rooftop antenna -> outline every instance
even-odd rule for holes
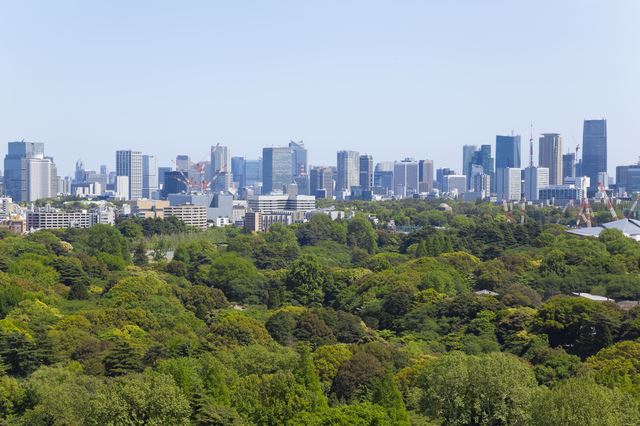
[[[530,136],[530,156],[529,167],[531,167],[531,169],[534,165],[533,160],[533,150],[534,152],[533,143],[533,126],[531,121],[530,127],[531,131]]]

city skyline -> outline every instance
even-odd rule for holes
[[[113,6],[59,2],[8,3],[2,12],[6,19],[0,33],[7,42],[0,47],[0,74],[6,101],[0,108],[0,141],[26,140],[45,143],[63,175],[72,172],[75,161],[82,158],[88,168],[97,169],[100,163],[92,158],[110,158],[116,149],[133,149],[154,154],[159,164],[168,164],[178,144],[196,160],[206,155],[210,146],[218,143],[232,147],[232,154],[254,158],[264,146],[280,146],[291,140],[303,140],[310,151],[309,165],[331,165],[336,151],[348,149],[383,159],[392,145],[398,157],[432,158],[435,164],[459,168],[458,146],[490,144],[496,135],[514,132],[528,138],[530,121],[536,133],[558,133],[564,135],[565,152],[582,141],[582,119],[608,118],[609,170],[629,160],[625,148],[635,143],[640,126],[633,116],[640,98],[640,52],[637,22],[640,4],[619,1],[601,2],[536,2],[532,4],[506,4],[496,1],[449,4],[407,3],[403,8],[369,2],[327,3],[320,7],[305,4],[257,5],[250,11],[238,5],[192,4],[177,11],[152,2]],[[523,18],[542,23],[564,22],[552,31],[522,31]]]

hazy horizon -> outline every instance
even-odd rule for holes
[[[230,4],[207,2],[127,2],[91,3],[26,1],[4,2],[0,37],[0,77],[5,100],[0,107],[0,156],[6,154],[7,142],[23,139],[45,143],[46,154],[55,157],[60,175],[70,175],[78,158],[90,169],[105,163],[113,170],[116,149],[135,149],[158,156],[158,165],[170,165],[177,154],[189,154],[195,162],[207,158],[210,146],[219,143],[230,147],[231,154],[257,158],[263,147],[285,145],[291,140],[303,140],[309,150],[309,164],[335,165],[336,150],[349,149],[371,154],[375,162],[409,157],[434,159],[435,167],[461,168],[463,144],[495,144],[495,134],[522,134],[523,165],[527,162],[530,125],[533,121],[536,153],[538,133],[562,133],[565,153],[581,143],[583,119],[608,118],[609,175],[615,175],[615,165],[636,163],[640,149],[636,149],[640,123],[634,116],[640,105],[640,26],[640,3],[619,0],[518,3],[503,1],[474,2],[469,0],[449,4],[412,1],[393,3],[370,1],[308,3],[282,2]]]

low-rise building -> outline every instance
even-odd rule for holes
[[[207,207],[198,205],[184,204],[186,205],[168,206],[164,208],[164,218],[175,217],[188,225],[203,229],[207,227]]]
[[[315,196],[303,195],[259,195],[257,196],[250,196],[247,200],[248,208],[253,211],[257,211],[263,213],[270,213],[276,211],[307,211],[315,209],[316,205],[316,200]]]

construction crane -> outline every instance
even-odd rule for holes
[[[588,198],[586,197],[582,199],[580,208],[577,216],[576,227],[580,227],[581,220],[586,223],[587,228],[592,228],[591,206]]]
[[[605,188],[603,184],[599,182],[598,187],[598,189],[603,195],[606,206],[610,213],[614,221],[619,219],[617,214],[613,206]]]

